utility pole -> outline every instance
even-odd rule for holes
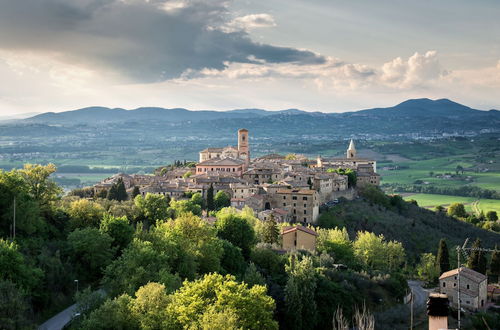
[[[495,250],[483,248],[467,248],[466,246],[469,240],[469,238],[467,238],[464,243],[462,247],[458,246],[457,247],[457,259],[458,265],[457,263],[458,268],[457,277],[458,289],[457,293],[458,301],[458,319],[457,317],[458,325],[458,329],[462,328],[461,327],[461,312],[460,285],[460,273],[461,269],[460,258],[460,251],[463,251],[466,257],[468,257],[468,251],[472,251],[491,252],[495,251]]]
[[[16,198],[14,195],[13,206],[13,240],[15,240],[16,232]]]
[[[410,323],[410,330],[414,329],[413,328],[413,309],[414,297],[413,292],[410,287],[410,300],[411,306],[410,310],[411,312],[410,318],[411,316]]]

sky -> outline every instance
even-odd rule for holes
[[[65,111],[90,106],[104,106],[131,109],[143,106],[175,107],[222,110],[242,108],[260,108],[273,110],[295,108],[312,111],[337,112],[394,105],[411,98],[447,98],[478,109],[500,109],[500,0],[429,0],[415,1],[393,0],[141,0],[0,0],[0,116],[29,112]]]

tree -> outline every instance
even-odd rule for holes
[[[207,191],[207,195],[206,199],[207,201],[206,203],[207,207],[207,211],[211,211],[215,210],[214,193],[214,189],[212,184],[211,184]]]
[[[0,280],[0,324],[2,325],[2,329],[10,330],[21,329],[28,329],[33,327],[30,321],[29,308],[25,292],[17,287],[13,282],[6,280]]]
[[[103,216],[105,211],[103,207],[99,204],[95,202],[84,199],[79,199],[72,202],[68,210],[68,213],[70,217],[70,226],[72,229],[90,227],[99,227],[100,222]]]
[[[280,233],[276,222],[273,214],[271,214],[268,220],[264,222],[262,232],[262,242],[270,244],[274,244],[278,243]]]
[[[333,254],[334,258],[337,263],[343,263],[348,265],[352,265],[355,259],[353,247],[353,244],[350,239],[346,228],[338,229],[337,227],[334,229],[322,229],[320,227],[317,231],[318,235],[317,240],[317,248],[318,252],[325,252],[329,254]]]
[[[169,214],[170,214],[175,218],[176,218],[186,213],[191,213],[198,216],[201,216],[201,206],[195,203],[191,200],[180,200],[178,201],[174,199],[170,202]]]
[[[140,328],[136,315],[131,313],[131,306],[133,303],[133,299],[128,295],[124,294],[112,300],[108,299],[99,307],[91,312],[89,316],[85,319],[76,328],[87,330],[97,330],[114,329],[131,330]]]
[[[217,213],[216,229],[219,237],[227,240],[237,247],[241,248],[244,258],[249,258],[251,249],[255,242],[255,234],[253,226],[243,217],[235,213],[228,213],[223,210]]]
[[[245,272],[243,277],[243,281],[249,285],[251,287],[254,285],[265,285],[266,283],[265,279],[264,278],[261,273],[257,270],[257,268],[253,262],[250,262],[250,263]]]
[[[456,173],[457,175],[461,172],[463,175],[464,169],[461,165],[457,165],[456,168]]]
[[[132,314],[139,324],[141,329],[161,329],[160,325],[164,324],[165,321],[168,321],[168,314],[167,310],[170,302],[170,298],[167,293],[165,285],[158,283],[151,282],[138,289],[135,295],[136,297],[130,305]]]
[[[113,246],[117,247],[120,252],[131,242],[134,232],[134,228],[130,225],[128,220],[126,216],[120,217],[115,217],[109,214],[105,214],[101,222],[100,227],[100,231],[107,234],[113,238]]]
[[[493,222],[498,220],[498,216],[496,211],[488,211],[486,214],[486,219],[489,221],[493,221]]]
[[[437,205],[434,210],[435,212],[439,214],[443,214],[445,212],[445,208],[441,205]]]
[[[256,285],[250,288],[244,283],[238,283],[234,276],[229,275],[223,276],[219,274],[209,274],[193,282],[184,282],[183,286],[173,294],[168,310],[170,317],[175,323],[170,326],[174,328],[209,328],[209,324],[203,324],[210,320],[213,315],[221,313],[230,315],[231,322],[238,322],[235,328],[252,329],[278,329],[278,324],[273,318],[275,304],[272,298],[266,295],[267,287]],[[210,317],[204,314],[209,313]],[[216,319],[221,319],[219,315]]]
[[[460,218],[464,218],[467,217],[467,213],[463,204],[459,203],[454,203],[450,205],[447,211],[448,216]]]
[[[204,204],[203,198],[201,193],[194,193],[191,197],[190,201],[195,204],[200,206],[203,210]]]
[[[56,172],[56,166],[52,164],[45,165],[25,164],[23,169],[19,171],[24,178],[28,188],[28,191],[36,201],[38,201],[42,209],[46,210],[50,207],[51,203],[58,199],[62,192],[62,190],[55,182],[50,179],[50,175]]]
[[[495,276],[497,277],[497,282],[500,275],[500,252],[497,247],[496,245],[495,248],[495,249],[492,255],[490,266],[490,273]]]
[[[439,268],[439,274],[441,274],[449,270],[450,270],[449,250],[448,249],[445,239],[441,239],[439,243],[439,245],[437,255],[437,264]]]
[[[468,267],[482,274],[486,274],[487,266],[487,261],[486,256],[484,251],[477,250],[482,248],[481,240],[479,238],[473,243],[472,248],[472,250],[467,261],[467,263]]]
[[[163,223],[158,223],[154,230],[154,236],[175,244],[181,249],[181,257],[187,258],[191,263],[189,266],[190,279],[194,277],[193,271],[196,273],[201,273],[216,272],[220,270],[220,262],[223,252],[222,242],[217,237],[217,232],[215,228],[195,215],[188,213],[183,213],[179,218]]]
[[[311,189],[312,191],[313,187],[313,182],[310,176],[307,181],[307,183],[309,187],[309,189]]]
[[[0,237],[12,237],[12,231],[14,207],[16,211],[16,237],[21,237],[30,236],[45,229],[46,224],[41,215],[39,203],[28,191],[28,187],[24,178],[17,170],[6,172],[0,170]]]
[[[329,173],[337,173],[341,175],[346,175],[348,178],[348,186],[351,187],[355,187],[357,183],[357,176],[356,172],[349,168],[345,169],[340,168],[336,169],[331,168],[326,171]]]
[[[107,195],[107,199],[111,200],[124,201],[128,199],[128,195],[122,178],[119,178],[116,183],[113,184],[109,191]]]
[[[136,196],[140,195],[140,188],[138,186],[134,186],[131,196],[132,201],[134,199],[135,199]]]
[[[167,219],[169,215],[168,210],[170,200],[166,196],[162,195],[147,193],[145,197],[141,195],[136,196],[134,202],[136,206],[139,210],[143,217],[153,223],[158,220],[163,220]]]
[[[19,250],[18,245],[14,242],[10,242],[1,238],[0,239],[0,280],[5,280],[13,282],[16,286],[16,287],[29,293],[38,286],[40,281],[43,276],[43,272],[38,268],[33,267],[29,265]]]
[[[424,281],[428,284],[432,284],[436,282],[440,274],[439,265],[437,262],[436,257],[431,253],[425,253],[421,255],[420,262],[416,268],[419,278]]]
[[[224,191],[218,191],[214,198],[215,209],[218,210],[219,210],[225,207],[229,207],[231,204],[229,195]]]
[[[68,245],[70,254],[77,267],[78,274],[83,277],[91,281],[97,280],[100,276],[103,268],[110,264],[116,250],[111,245],[113,240],[107,233],[101,233],[98,229],[92,228],[85,228],[83,229],[76,229],[68,235]]]
[[[110,264],[104,271],[103,285],[111,296],[115,296],[122,293],[126,293],[132,295],[142,286],[150,282],[158,282],[164,284],[170,288],[176,288],[180,286],[180,278],[171,274],[171,266],[174,262],[175,257],[178,253],[178,247],[173,243],[163,240],[154,244],[148,241],[142,241],[138,239],[134,239],[128,247],[123,252],[121,256]]]
[[[300,261],[296,261],[296,255],[290,256],[290,263],[287,268],[287,272],[289,276],[285,289],[286,320],[290,329],[313,329],[317,321],[317,314],[315,298],[316,280],[315,272],[311,257],[305,257]]]
[[[231,274],[237,276],[241,276],[245,272],[246,264],[240,248],[235,246],[227,240],[222,240],[223,253],[221,259],[221,266],[223,270],[224,270],[226,274]]]
[[[367,267],[371,269],[378,270],[393,271],[399,267],[404,260],[405,252],[401,244],[401,243],[393,241],[389,242],[385,242],[385,239],[383,235],[377,236],[373,233],[368,232],[358,232],[356,240],[354,242],[354,252],[357,258]]]

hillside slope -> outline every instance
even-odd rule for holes
[[[481,229],[473,225],[449,217],[444,214],[438,214],[434,212],[406,202],[404,209],[399,212],[359,198],[359,200],[343,202],[329,211],[331,220],[325,222],[326,216],[319,220],[321,225],[329,227],[338,226],[347,228],[352,239],[358,231],[368,231],[383,235],[388,239],[402,242],[408,255],[414,258],[422,253],[429,252],[436,253],[440,238],[446,238],[450,250],[458,245],[462,245],[467,237],[473,240],[480,238],[484,247],[493,248],[500,240],[500,234]]]

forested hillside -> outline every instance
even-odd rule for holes
[[[197,328],[212,329],[222,327],[257,329],[330,329],[334,315],[342,322],[356,324],[356,311],[379,324],[391,324],[394,329],[407,328],[408,310],[401,302],[407,291],[406,278],[418,273],[417,254],[423,252],[437,253],[437,239],[444,237],[453,245],[466,236],[480,237],[487,246],[499,236],[440,216],[435,217],[400,199],[395,203],[384,204],[387,197],[377,190],[377,195],[364,194],[365,201],[345,202],[322,216],[318,231],[317,252],[285,252],[280,249],[280,226],[272,220],[261,223],[248,207],[240,211],[227,207],[228,198],[221,192],[208,202],[198,193],[178,201],[161,195],[127,196],[122,183],[117,183],[106,197],[80,198],[81,190],[63,197],[60,188],[49,178],[55,166],[26,165],[23,169],[0,173],[0,324],[7,329],[32,329],[76,300],[78,315],[68,327],[75,329],[170,329]],[[203,209],[208,209],[216,222],[208,222],[201,217]],[[336,225],[348,228],[330,228]]]

